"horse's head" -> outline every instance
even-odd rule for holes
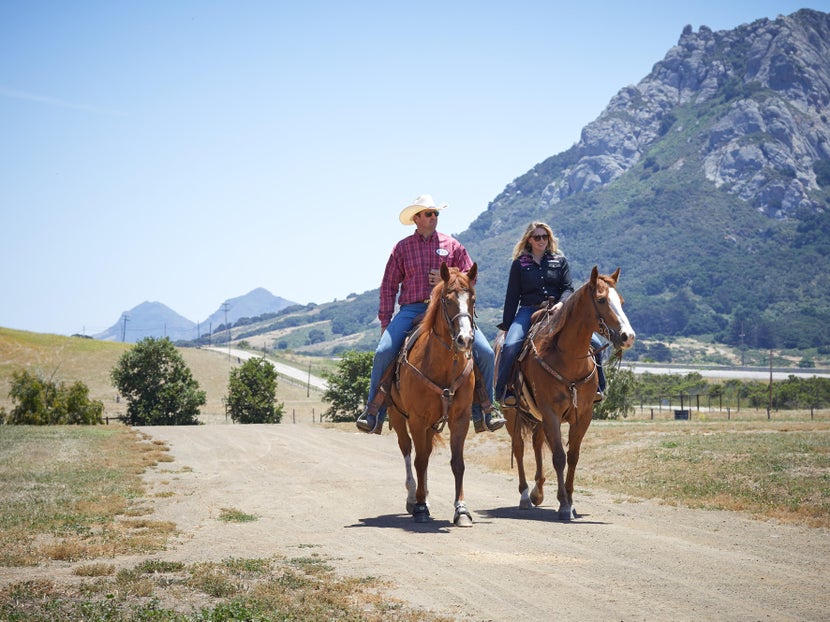
[[[473,264],[469,271],[465,273],[456,268],[448,268],[445,262],[441,264],[440,273],[442,281],[436,288],[436,292],[440,289],[440,300],[442,312],[447,324],[454,348],[465,352],[469,352],[474,340],[474,331],[475,293],[473,284],[477,274],[477,263]]]
[[[594,266],[589,283],[597,316],[599,328],[598,332],[610,341],[617,350],[625,350],[633,346],[636,336],[623,309],[624,300],[617,290],[616,286],[620,272],[619,268],[611,275],[600,275],[596,266]]]

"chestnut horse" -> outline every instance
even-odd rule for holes
[[[522,351],[518,358],[518,407],[503,408],[519,475],[520,508],[526,509],[541,504],[544,498],[544,475],[541,446],[546,442],[552,451],[558,486],[558,518],[563,521],[577,517],[573,507],[574,477],[583,438],[591,422],[598,381],[595,361],[590,348],[592,332],[601,334],[612,343],[619,354],[634,344],[635,334],[623,310],[623,300],[616,290],[620,269],[610,275],[600,275],[595,265],[588,281],[572,294],[557,312],[544,311],[528,332]],[[529,492],[523,461],[524,435],[531,436],[536,462],[535,487]],[[563,421],[569,423],[566,455],[561,428]]]
[[[474,387],[472,348],[474,337],[474,312],[475,296],[473,284],[477,274],[477,263],[466,273],[442,264],[440,271],[441,281],[435,287],[423,319],[406,341],[399,356],[395,378],[389,393],[388,411],[391,427],[395,430],[406,467],[407,509],[417,523],[430,521],[428,504],[427,469],[433,446],[445,424],[449,426],[452,470],[455,480],[454,525],[469,527],[473,519],[463,503],[464,445],[470,422]],[[414,463],[417,483],[412,470],[412,445],[415,449]]]

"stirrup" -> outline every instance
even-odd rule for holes
[[[375,429],[376,425],[377,419],[376,415],[370,414],[367,409],[356,421],[356,427],[360,430],[366,433],[371,433]]]
[[[494,407],[491,412],[491,413],[484,415],[484,422],[487,428],[490,432],[494,432],[502,427],[506,424],[506,420],[500,412]]]

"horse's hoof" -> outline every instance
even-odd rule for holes
[[[423,503],[424,504],[416,504],[413,509],[413,517],[416,523],[427,523],[430,519],[430,513],[427,504]]]
[[[530,500],[535,507],[541,505],[544,500],[544,494],[545,493],[534,487],[529,496]]]
[[[416,504],[412,502],[407,502],[406,505],[406,510],[408,514],[412,515],[414,512],[415,506]]]
[[[453,522],[455,526],[460,527],[472,527],[473,523],[472,516],[464,505],[460,505],[456,507],[454,518]]]
[[[519,508],[522,509],[527,510],[532,508],[533,507],[531,502],[529,498],[524,497],[520,499]]]
[[[574,518],[572,509],[568,508],[569,509],[559,509],[557,515],[559,521],[569,522]]]

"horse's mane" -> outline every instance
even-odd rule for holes
[[[548,352],[551,348],[555,348],[557,338],[574,314],[579,300],[586,295],[590,295],[590,280],[579,287],[563,304],[563,305],[556,314],[542,321],[551,323],[548,328],[540,327],[544,334],[537,347],[541,354]],[[604,281],[606,285],[611,286],[611,281],[607,276],[599,274],[597,278],[597,283]]]
[[[449,268],[450,277],[446,285],[442,280],[434,286],[430,296],[430,302],[423,318],[421,322],[424,328],[428,330],[434,326],[436,316],[440,307],[440,299],[445,286],[449,290],[459,290],[471,288],[467,274],[456,267]]]

